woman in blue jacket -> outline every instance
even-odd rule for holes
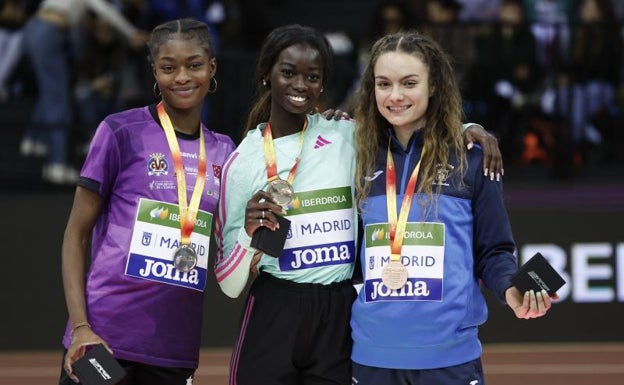
[[[354,383],[359,385],[378,384],[484,384],[478,328],[487,319],[487,307],[480,288],[482,283],[510,307],[518,318],[533,318],[545,315],[552,305],[546,292],[520,292],[509,281],[518,268],[510,223],[502,198],[502,183],[486,177],[482,171],[483,154],[481,150],[467,151],[463,144],[461,126],[461,96],[447,55],[432,38],[415,32],[386,35],[374,43],[361,85],[356,111],[356,195],[364,228],[361,254],[363,285],[352,311]]]

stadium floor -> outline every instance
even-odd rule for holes
[[[577,385],[589,383],[599,385],[620,385],[624,383],[624,343],[542,344],[493,344],[485,345],[483,359],[487,385]],[[60,351],[21,351],[15,352],[5,351],[0,353],[0,385],[16,385],[20,384],[39,385],[48,385],[57,383],[60,366]],[[227,385],[228,364],[230,355],[230,349],[202,349],[200,363],[194,382],[195,385]]]

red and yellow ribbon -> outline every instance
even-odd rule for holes
[[[204,188],[206,176],[206,153],[203,132],[200,123],[199,134],[199,154],[197,175],[190,202],[187,201],[187,191],[186,176],[179,146],[173,126],[162,102],[157,105],[157,110],[160,121],[163,127],[172,156],[176,175],[181,234],[181,245],[191,245],[190,237],[193,231],[201,198]]]
[[[270,123],[267,122],[263,134],[263,140],[267,178],[269,182],[274,180],[279,177],[277,170],[276,158],[273,141],[272,133]],[[299,162],[303,143],[304,134],[307,128],[308,123],[306,118],[304,126],[299,135],[299,153],[288,175],[287,181],[292,185]]]
[[[404,235],[409,212],[413,199],[417,183],[419,171],[422,159],[424,155],[424,147],[420,158],[409,179],[404,195],[398,220],[397,219],[397,211],[396,202],[397,198],[396,183],[396,171],[389,144],[387,152],[386,177],[386,193],[388,217],[388,229],[390,237],[391,247],[391,261],[400,261],[401,257],[401,251],[404,239]]]

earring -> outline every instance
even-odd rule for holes
[[[267,86],[267,82],[266,79],[262,79],[262,85],[266,87]]]
[[[212,86],[212,81],[214,81],[214,88],[211,89],[209,86],[208,93],[213,93],[217,91],[218,85],[217,80],[213,77],[212,79],[211,77],[211,82],[210,86]]]
[[[153,88],[153,92],[154,94],[157,98],[161,96],[162,94],[158,86],[158,84],[159,83],[155,82]]]
[[[323,93],[324,89],[323,86],[320,91],[320,93]]]

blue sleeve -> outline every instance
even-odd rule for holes
[[[487,288],[493,291],[498,298],[503,302],[505,301],[505,291],[512,285],[510,279],[517,270],[517,259],[515,255],[516,246],[513,238],[511,226],[507,211],[503,200],[502,191],[503,187],[501,181],[493,181],[484,176],[481,170],[481,152],[476,156],[469,155],[469,168],[474,188],[473,200],[472,204],[474,233],[473,245],[474,249],[474,267],[477,278],[481,279]]]

